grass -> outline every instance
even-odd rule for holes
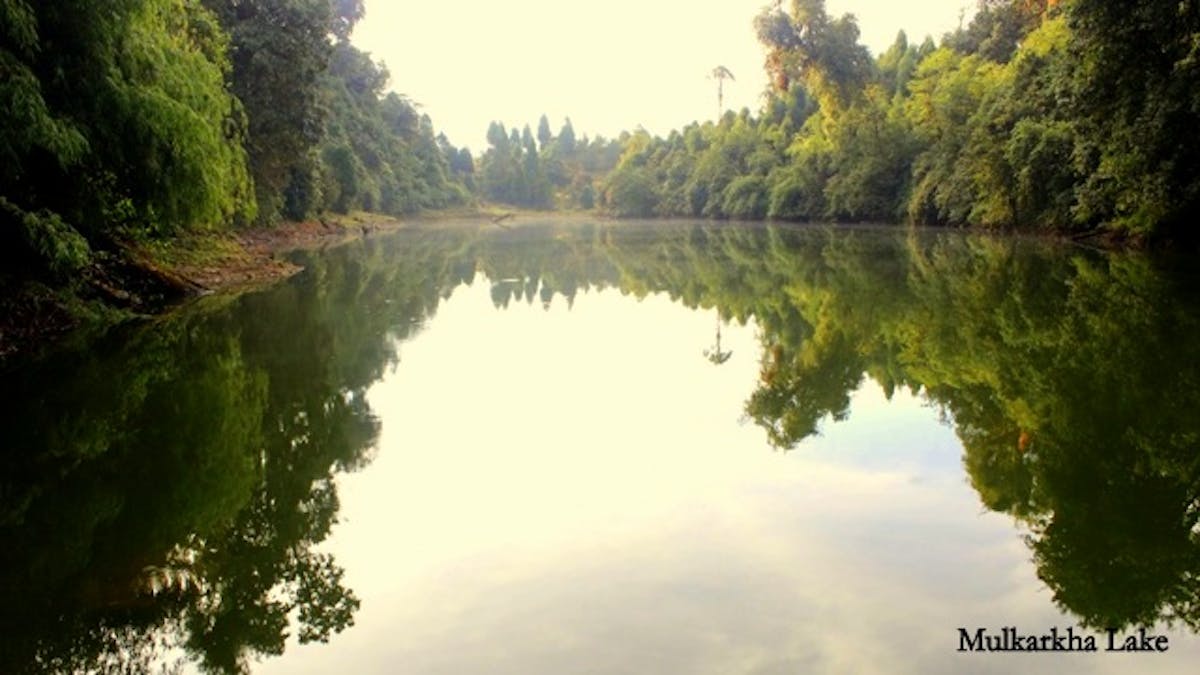
[[[172,239],[149,241],[137,245],[137,251],[145,255],[151,263],[160,267],[171,269],[186,267],[198,268],[226,265],[232,262],[249,260],[249,255],[231,232],[199,232],[186,234]]]

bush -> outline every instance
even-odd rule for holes
[[[724,195],[723,209],[726,215],[731,218],[748,219],[763,219],[768,213],[768,199],[766,182],[761,176],[744,176],[734,180],[726,189]]]
[[[652,174],[643,167],[621,167],[610,176],[606,192],[608,208],[616,217],[649,217],[656,214],[658,203],[658,195]]]

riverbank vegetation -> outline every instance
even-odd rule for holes
[[[5,296],[46,297],[46,311],[61,310],[65,297],[129,305],[126,287],[144,282],[160,284],[167,293],[185,290],[135,251],[149,242],[173,242],[196,232],[215,232],[362,209],[396,215],[468,202],[468,191],[453,174],[429,120],[405,97],[385,92],[389,71],[349,43],[350,32],[364,13],[361,0],[122,0],[115,2],[0,0],[0,197],[0,290]]]
[[[555,208],[559,210],[592,209],[597,206],[595,186],[615,167],[621,155],[625,139],[607,140],[600,136],[590,140],[586,135],[578,139],[570,119],[566,119],[557,135],[552,132],[548,118],[544,114],[539,120],[536,137],[527,123],[520,132],[514,127],[510,133],[502,122],[493,121],[487,131],[488,148],[480,158],[479,187],[482,196],[489,201],[531,208]]]
[[[627,139],[619,165],[603,185],[608,208],[616,215],[891,222],[1045,230],[1070,233],[1102,231],[1125,239],[1193,239],[1189,222],[1200,198],[1200,139],[1193,131],[1200,118],[1200,10],[1192,5],[1145,0],[1115,7],[1100,0],[983,0],[970,23],[937,42],[911,43],[902,32],[888,50],[874,58],[861,43],[853,16],[831,17],[821,0],[794,0],[786,10],[777,2],[754,21],[773,86],[762,112],[726,113],[718,123],[692,124],[661,139],[640,131]]]
[[[894,222],[1047,231],[1079,238],[1098,236],[1130,242],[1195,240],[1189,221],[1200,195],[1200,137],[1193,132],[1200,115],[1200,10],[1193,5],[1141,0],[1117,10],[1098,0],[983,0],[971,21],[939,41],[910,42],[903,33],[878,57],[862,46],[853,16],[833,17],[820,0],[795,0],[766,8],[754,22],[772,84],[761,111],[728,112],[715,122],[693,123],[662,138],[637,129],[610,140],[580,136],[567,118],[556,133],[546,117],[519,130],[493,121],[481,155],[453,145],[409,99],[388,90],[389,70],[349,42],[364,9],[361,0],[121,0],[114,2],[0,0],[0,299],[0,350],[72,326],[82,314],[118,311],[150,312],[202,288],[155,256],[212,235],[363,210],[397,216],[488,201],[527,208],[602,211],[621,217],[664,216],[805,221]]]

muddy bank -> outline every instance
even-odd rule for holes
[[[363,215],[282,224],[275,227],[179,239],[163,244],[114,243],[109,250],[96,251],[92,263],[68,285],[57,285],[50,280],[0,279],[0,366],[17,356],[32,354],[85,327],[98,329],[130,318],[159,314],[193,298],[214,293],[235,293],[275,283],[299,272],[301,268],[282,257],[287,251],[326,246],[403,227],[404,222],[384,216]]]
[[[422,214],[402,220],[375,214],[340,215],[232,232],[182,236],[165,242],[140,243],[113,242],[108,250],[95,250],[91,264],[69,283],[6,279],[0,274],[0,367],[15,356],[32,354],[83,328],[98,329],[128,319],[160,314],[199,296],[220,293],[238,293],[276,283],[302,270],[286,258],[287,251],[322,248],[364,237],[391,232],[415,224],[457,226],[479,224],[506,230],[549,222],[607,220],[593,213],[537,211],[500,207],[470,207]]]

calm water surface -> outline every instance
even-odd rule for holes
[[[1027,240],[869,229],[736,227],[693,224],[546,225],[510,229],[464,224],[410,230],[300,257],[308,271],[284,285],[235,300],[213,298],[166,318],[111,331],[1,373],[0,456],[0,672],[507,673],[724,673],[1195,672],[1200,646],[1200,306],[1195,261],[1106,254]],[[959,653],[959,628],[1095,636],[1100,654]],[[1170,639],[1166,654],[1105,654],[1107,626],[1129,635],[1141,625]]]

